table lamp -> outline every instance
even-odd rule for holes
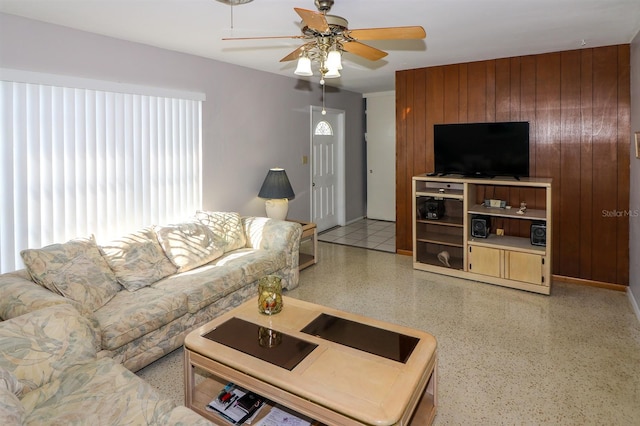
[[[265,206],[267,217],[281,220],[285,220],[288,212],[288,199],[294,199],[295,195],[284,169],[280,168],[271,168],[266,177],[259,192],[258,197],[266,199]]]

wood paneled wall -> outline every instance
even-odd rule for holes
[[[604,47],[483,61],[402,71],[396,73],[396,118],[397,134],[396,183],[397,251],[410,254],[412,247],[411,177],[433,170],[433,125],[440,123],[530,121],[530,176],[553,177],[553,274],[595,282],[628,285],[629,279],[630,93],[630,45]],[[513,202],[519,199],[520,194],[503,194]]]

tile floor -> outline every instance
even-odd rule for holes
[[[370,249],[387,252],[395,253],[396,249],[395,234],[395,222],[384,221],[365,218],[349,224],[333,228],[319,233],[318,237],[318,241],[328,242],[337,244],[360,247]]]

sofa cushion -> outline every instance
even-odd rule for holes
[[[194,314],[241,287],[246,284],[244,278],[243,272],[240,268],[221,265],[219,266],[209,264],[187,272],[173,275],[166,278],[154,284],[152,287],[163,291],[169,293],[186,296],[188,313]]]
[[[208,227],[197,221],[160,226],[155,227],[159,242],[168,258],[178,268],[177,272],[184,272],[210,262],[223,254],[223,249],[220,242]]]
[[[107,304],[95,312],[95,316],[99,323],[102,331],[102,349],[114,350],[175,320],[187,312],[186,296],[179,294],[170,294],[151,287],[145,287],[135,292],[121,291]]]
[[[226,253],[230,251],[245,247],[246,243],[246,238],[240,215],[234,212],[215,212],[198,210],[196,213],[196,218],[210,229],[223,243],[223,251]]]
[[[16,396],[20,396],[22,394],[24,386],[13,373],[3,367],[0,367],[0,389],[4,389],[9,391]]]
[[[112,298],[121,288],[117,281],[115,276],[102,256],[93,237],[76,239],[60,244],[53,244],[40,249],[29,249],[21,251],[21,255],[26,267],[34,281],[51,291],[78,302],[84,305],[91,310],[96,310]]]
[[[163,278],[176,272],[176,267],[166,256],[158,241],[156,233],[152,227],[147,227],[113,241],[100,247],[104,257],[120,283],[129,291],[134,291],[147,286]]]
[[[286,266],[286,253],[282,251],[253,249],[240,249],[226,254],[214,262],[215,265],[220,266],[225,265],[232,268],[240,268],[243,273],[243,280],[248,283],[253,282],[258,280],[266,275],[272,274]]]
[[[54,293],[34,282],[26,270],[25,269],[7,273],[0,275],[0,290],[3,294],[0,298],[0,318],[4,319],[8,319],[50,306],[62,304],[71,304],[76,306],[78,310],[83,310],[81,305],[58,294]],[[85,309],[84,312],[88,314],[89,310]]]
[[[52,424],[59,425],[80,424],[135,425],[162,424],[162,420],[175,406],[174,402],[164,398],[149,384],[110,358],[102,358],[93,362],[72,367],[57,379],[23,397],[22,401],[27,412],[27,424]]]
[[[19,398],[23,389],[22,383],[9,371],[1,367],[0,368],[0,418],[5,425],[17,425],[24,424],[24,420],[26,416],[24,408]]]
[[[0,384],[0,419],[3,425],[21,425],[25,424],[26,414],[24,407],[19,398],[9,390],[4,388]]]
[[[96,355],[95,346],[97,337],[94,330],[88,320],[80,315],[71,305],[56,305],[4,321],[0,330],[0,367],[10,371],[24,386],[24,393],[31,391],[58,377],[70,366],[95,359]]]

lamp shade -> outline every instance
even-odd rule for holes
[[[295,71],[294,72],[295,75],[304,76],[312,76],[313,74],[311,67],[311,61],[308,57],[304,56],[301,56],[298,60],[297,67]]]
[[[294,199],[295,195],[289,181],[285,170],[281,168],[271,168],[268,173],[259,192],[258,197],[266,199]]]
[[[339,69],[334,68],[333,69],[329,69],[324,75],[325,78],[337,78],[341,76],[338,70]]]
[[[331,70],[332,69],[340,70],[343,69],[341,61],[341,54],[338,50],[333,50],[328,53],[327,62],[327,68]]]

